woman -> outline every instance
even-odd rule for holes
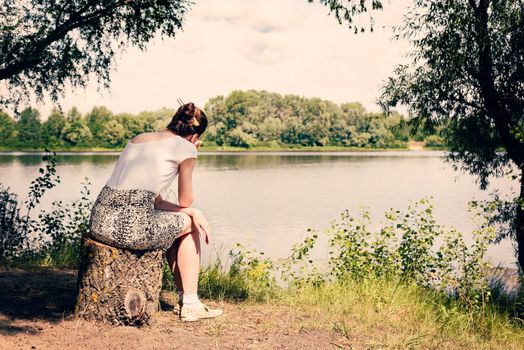
[[[119,158],[111,176],[97,198],[92,210],[90,220],[90,237],[112,246],[134,250],[167,249],[167,259],[175,281],[179,297],[178,308],[174,308],[182,321],[195,321],[202,318],[210,318],[220,316],[223,312],[219,309],[210,309],[199,301],[197,292],[200,263],[200,232],[204,233],[206,244],[210,243],[211,230],[208,221],[198,209],[190,207],[193,201],[192,176],[197,156],[197,149],[201,143],[200,138],[207,126],[207,119],[204,113],[192,103],[180,106],[165,131],[139,134],[128,143]],[[160,193],[168,188],[178,175],[178,205],[161,198]]]

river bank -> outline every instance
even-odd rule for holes
[[[402,151],[425,151],[446,150],[446,147],[425,147],[423,142],[417,142],[413,141],[403,148],[377,148],[355,147],[325,146],[314,146],[272,147],[252,147],[248,148],[227,146],[223,147],[207,147],[204,145],[199,148],[199,151],[205,153],[218,153],[222,152],[227,153],[238,153],[277,152],[379,152]],[[78,147],[69,147],[65,148],[61,148],[51,149],[61,155],[65,153],[78,154],[87,153],[102,154],[106,153],[110,154],[115,153],[120,153],[124,148],[100,148]],[[0,155],[19,154],[43,154],[43,149],[14,149],[0,146]]]
[[[383,285],[379,291],[374,283],[362,283],[343,290],[335,286],[301,290],[282,294],[264,302],[229,302],[221,300],[207,301],[211,304],[225,309],[225,315],[217,319],[187,324],[180,322],[171,310],[176,299],[171,292],[162,292],[162,310],[156,314],[153,325],[144,328],[114,327],[77,320],[72,314],[75,302],[76,284],[76,271],[67,269],[63,270],[46,268],[10,269],[1,268],[0,276],[0,349],[109,349],[347,349],[505,349],[521,349],[524,345],[524,330],[513,326],[500,314],[487,314],[485,320],[480,320],[455,305],[446,305],[430,294],[410,286]]]

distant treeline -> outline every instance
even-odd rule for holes
[[[404,117],[396,113],[387,117],[380,113],[370,113],[359,103],[338,104],[317,98],[306,98],[294,95],[283,95],[262,91],[247,90],[249,91],[233,91],[228,97],[220,96],[209,99],[204,108],[209,120],[209,125],[204,137],[205,145],[211,147],[233,146],[246,148],[259,146],[275,148],[309,146],[342,146],[376,148],[405,148],[409,139],[424,140],[420,135],[410,136],[408,127],[402,123]],[[151,112],[142,112],[136,115],[125,113],[115,114],[105,107],[95,107],[88,113],[83,115],[74,107],[65,113],[56,108],[43,123],[38,109],[28,107],[14,118],[0,110],[0,146],[5,149],[37,149],[45,147],[52,149],[85,148],[119,148],[125,146],[128,140],[140,133],[165,129],[176,109],[166,108]],[[441,140],[434,135],[426,139],[429,146],[438,146]]]

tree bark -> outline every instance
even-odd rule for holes
[[[135,251],[116,248],[100,243],[85,237],[82,242],[81,261],[78,277],[78,289],[77,302],[75,310],[77,316],[89,320],[94,320],[117,325],[129,325],[138,326],[150,323],[152,315],[158,310],[162,278],[163,250],[145,251]]]
[[[518,250],[517,249],[519,268],[520,266],[521,273],[524,273],[524,166],[521,171],[521,182],[520,195],[517,202],[517,209],[515,227],[515,231],[516,239]]]
[[[477,28],[479,36],[479,58],[478,56],[479,68],[478,81],[485,108],[489,117],[493,120],[509,159],[513,160],[521,172],[521,189],[517,204],[517,209],[515,220],[515,237],[517,245],[517,259],[520,270],[524,273],[524,164],[524,145],[517,135],[517,125],[511,120],[517,120],[511,110],[508,109],[502,101],[501,94],[496,87],[494,75],[494,69],[489,31],[488,18],[489,0],[480,0],[479,5],[475,8],[475,12],[477,19]]]
[[[507,109],[501,98],[501,94],[497,89],[495,83],[491,44],[489,35],[488,20],[488,9],[489,1],[485,0],[481,0],[477,12],[477,30],[479,33],[479,55],[478,59],[479,65],[478,81],[481,94],[487,114],[494,122],[501,139],[503,145],[509,158],[515,162],[520,169],[524,164],[524,146],[517,136],[515,130],[517,126],[512,121],[512,115],[511,111]]]

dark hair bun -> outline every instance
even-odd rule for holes
[[[179,107],[168,126],[166,127],[170,130],[181,136],[196,134],[201,135],[205,130],[207,126],[207,118],[203,111],[197,107],[191,102],[183,105]]]
[[[185,104],[180,107],[178,112],[177,113],[182,121],[186,123],[188,123],[195,117],[196,109],[195,104],[191,102],[186,104]]]

